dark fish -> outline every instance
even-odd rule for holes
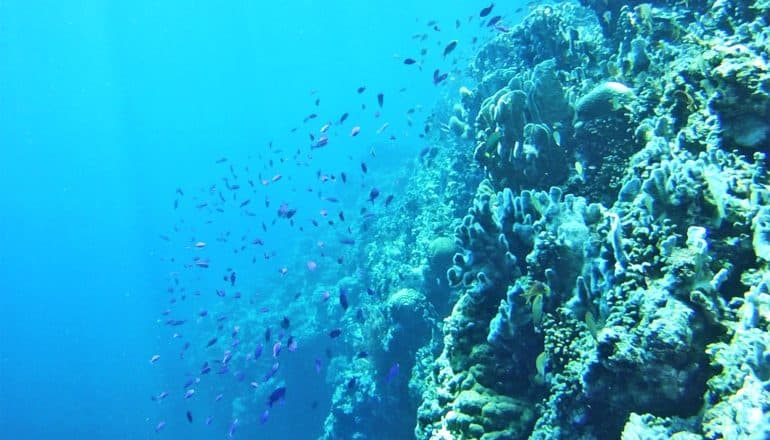
[[[316,105],[314,106],[319,106],[320,102],[320,98],[317,98],[314,103]]]
[[[281,328],[285,330],[286,329],[288,329],[290,325],[290,322],[289,318],[284,316],[281,322]]]
[[[406,65],[411,65],[416,64],[416,60],[415,60],[411,58],[407,58],[402,62]]]
[[[369,355],[367,351],[359,351],[356,356],[358,358],[364,359],[362,358],[367,358]]]
[[[342,332],[341,328],[335,328],[329,332],[329,336],[333,339],[338,337],[340,336]]]
[[[235,282],[236,282],[237,276],[235,272],[231,272],[230,277],[229,275],[229,280],[231,284],[231,286],[234,286]]]
[[[448,43],[443,52],[443,56],[445,57],[455,49],[458,43],[458,41],[456,40],[452,40],[452,41]]]
[[[271,338],[271,330],[268,326],[265,331],[264,336],[266,342],[269,342]]]
[[[368,295],[372,296],[376,293],[375,290],[370,287],[367,287],[367,291]]]
[[[384,101],[384,94],[382,93],[378,93],[377,98],[378,103],[379,107],[383,107]]]
[[[440,69],[436,69],[433,74],[433,81],[434,85],[437,85],[448,78],[448,73],[445,73],[441,74],[439,70]]]
[[[345,220],[344,212],[340,211],[338,215],[339,219],[344,222]]]
[[[349,113],[346,112],[342,114],[339,120],[339,124],[345,123],[343,122],[348,118],[349,114]]]
[[[186,416],[189,423],[192,423],[193,421],[192,415],[190,411],[186,411]]]
[[[339,296],[339,302],[343,310],[347,310],[349,306],[349,304],[347,296],[345,291],[341,289]]]
[[[500,15],[492,17],[487,23],[486,26],[489,27],[495,26],[502,18],[502,16],[498,16]]]
[[[217,343],[218,339],[219,338],[215,337],[211,339],[210,339],[207,344],[207,348],[212,346]]]
[[[368,168],[365,162],[361,162],[361,169],[363,173],[367,173],[368,172]]]
[[[320,374],[322,368],[322,364],[320,359],[316,358],[314,361],[314,365],[316,373],[319,374]]]
[[[395,196],[391,194],[390,196],[389,194],[385,200],[384,205],[387,207],[392,201],[394,197]]]
[[[263,344],[259,344],[255,349],[253,354],[254,360],[257,360],[261,355],[263,351]]]
[[[353,238],[349,238],[345,237],[347,238],[342,238],[338,241],[342,244],[350,245],[354,245],[355,244],[355,240]]]
[[[250,203],[250,199],[248,199],[244,200],[244,201],[240,203],[240,207],[242,208],[249,204]]]
[[[220,164],[226,162],[228,159],[226,157],[222,157],[215,162],[218,164]]]
[[[372,188],[369,194],[369,198],[368,201],[369,201],[373,204],[375,200],[379,196],[380,192],[379,189],[375,188]]]
[[[362,87],[358,87],[357,92],[359,94],[363,93],[366,89],[366,87],[364,86],[360,86]]]
[[[267,402],[268,406],[271,407],[276,403],[281,400],[285,398],[286,392],[286,387],[281,386],[275,389],[270,395]]]
[[[483,8],[480,12],[479,16],[482,18],[486,17],[487,16],[490,14],[494,6],[494,2],[487,7]]]

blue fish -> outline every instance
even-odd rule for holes
[[[257,360],[261,355],[263,351],[263,344],[258,344],[254,351],[254,360]]]
[[[282,386],[275,389],[270,395],[267,402],[268,406],[271,407],[276,403],[281,400],[285,398],[286,391],[286,387]]]
[[[398,377],[400,369],[400,366],[398,362],[394,362],[390,368],[387,374],[386,379],[386,383],[390,383]]]
[[[233,420],[229,428],[228,432],[228,436],[229,438],[233,438],[237,428],[238,424],[238,420],[237,418]]]

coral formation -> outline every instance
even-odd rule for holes
[[[714,1],[698,3],[661,0],[639,4],[583,0],[581,7],[570,3],[536,7],[522,23],[481,49],[473,66],[478,86],[464,97],[464,105],[475,118],[475,158],[486,173],[467,214],[455,230],[459,249],[446,276],[460,296],[444,324],[443,349],[428,377],[418,415],[417,438],[765,438],[770,431],[770,402],[766,385],[770,377],[769,291],[770,221],[765,150],[770,140],[767,25],[770,20],[768,2]],[[484,404],[505,410],[484,412]]]

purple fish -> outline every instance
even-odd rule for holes
[[[369,194],[369,198],[368,201],[369,201],[373,204],[375,200],[379,195],[380,193],[379,189],[375,187],[376,188],[372,188]]]
[[[294,352],[298,349],[298,344],[296,340],[293,336],[290,336],[287,342],[287,347],[290,352]]]
[[[219,395],[215,396],[215,402],[217,402],[223,399],[223,394],[217,394]]]
[[[277,362],[272,365],[272,366],[269,372],[265,375],[264,380],[265,383],[267,381],[275,375],[279,368],[279,363]]]
[[[195,390],[193,389],[189,389],[185,392],[184,397],[185,399],[189,399],[190,398],[195,394]]]
[[[224,354],[223,358],[221,362],[223,365],[227,365],[229,361],[230,361],[232,357],[232,353],[230,350],[226,350],[224,353]]]
[[[343,310],[347,310],[349,306],[347,295],[344,289],[340,291],[339,296],[339,302]]]
[[[268,409],[264,409],[266,410],[261,414],[260,419],[260,424],[263,424],[267,422],[269,415],[269,411]]]
[[[267,402],[268,406],[271,407],[276,403],[281,400],[285,398],[286,391],[286,387],[282,386],[275,389],[270,395]]]
[[[150,398],[154,401],[158,401],[162,400],[169,395],[167,391],[163,391],[158,394],[159,395],[153,396]]]
[[[320,359],[316,358],[314,362],[316,374],[320,374],[322,368],[322,364]]]
[[[277,358],[281,351],[282,347],[282,345],[280,341],[279,341],[274,344],[272,352],[274,358]]]
[[[207,416],[206,420],[205,418],[205,423],[206,425],[210,425],[213,421],[213,416]]]
[[[156,425],[155,430],[156,433],[159,432],[165,428],[166,424],[166,422],[165,421],[161,421]]]
[[[340,336],[342,332],[341,328],[335,328],[329,332],[329,336],[333,339],[338,337]]]
[[[255,349],[253,354],[254,360],[257,360],[261,355],[263,351],[263,344],[259,344]]]
[[[386,379],[386,383],[390,383],[395,379],[396,379],[399,374],[400,368],[400,366],[398,362],[394,362],[390,368],[387,374]]]

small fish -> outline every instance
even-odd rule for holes
[[[159,432],[165,428],[166,424],[166,422],[164,421],[160,421],[155,427],[155,431],[156,433]]]
[[[379,107],[383,107],[384,101],[384,94],[382,93],[378,93],[377,98],[378,103]]]
[[[368,172],[368,168],[365,162],[361,162],[360,166],[363,173],[367,173]]]
[[[339,119],[339,124],[340,124],[344,123],[347,118],[348,118],[349,114],[350,113],[344,112]]]
[[[288,317],[284,316],[281,322],[281,328],[285,330],[289,328],[290,326],[290,321]]]
[[[193,389],[191,388],[186,391],[184,395],[184,398],[187,399],[191,398],[195,393],[195,389]]]
[[[168,396],[168,392],[167,391],[163,391],[156,395],[151,397],[152,400],[155,401],[159,401],[164,399]]]
[[[350,136],[353,137],[357,136],[360,132],[361,130],[360,126],[355,126],[351,129],[351,133]]]
[[[342,238],[338,241],[342,244],[350,245],[354,245],[355,244],[355,240],[353,238],[349,238],[345,237],[346,238]]]
[[[188,411],[186,411],[186,416],[189,423],[191,423],[193,422],[193,418],[191,413],[188,409]]]
[[[269,342],[271,339],[271,330],[269,327],[265,329],[264,336],[265,342]]]
[[[269,410],[267,409],[265,409],[263,413],[260,416],[260,424],[265,424],[268,420],[269,414]]]
[[[263,381],[266,382],[276,374],[279,368],[279,363],[275,362],[272,366],[271,368],[265,376]]]
[[[359,94],[363,93],[366,89],[365,85],[357,88],[357,93]]]
[[[488,27],[492,27],[496,25],[502,18],[503,17],[499,15],[493,17],[487,22],[486,26]]]
[[[316,270],[317,268],[317,264],[315,261],[311,260],[310,259],[307,263],[307,266],[308,270],[312,272]]]
[[[369,198],[368,201],[369,201],[373,204],[375,200],[379,196],[380,192],[379,189],[375,188],[372,188],[369,194]]]
[[[489,15],[494,7],[494,2],[487,7],[483,8],[480,12],[478,17],[483,18]]]
[[[205,423],[206,425],[210,425],[211,424],[213,420],[213,416],[207,416],[206,420],[205,418]]]
[[[334,339],[340,336],[342,332],[341,328],[336,328],[332,330],[329,333],[330,338]]]
[[[341,172],[340,175],[341,179],[345,184],[347,181],[347,176],[345,172]]]
[[[235,433],[238,426],[239,421],[236,417],[232,422],[228,430],[228,436],[229,438],[233,438]]]
[[[367,351],[359,351],[356,355],[357,358],[362,359],[367,358],[369,355]]]
[[[339,294],[339,302],[344,311],[348,310],[349,304],[346,292],[342,289]]]
[[[436,69],[433,74],[433,81],[434,85],[437,85],[448,78],[448,73],[445,73],[441,74],[439,70],[440,69]]]
[[[253,355],[253,359],[256,360],[260,357],[263,351],[263,344],[258,344],[255,349]]]
[[[322,367],[322,363],[320,359],[316,358],[314,361],[314,365],[316,373],[319,374],[320,374]]]
[[[206,243],[202,241],[199,241],[195,243],[194,246],[199,249],[202,248],[204,248],[206,245]]]
[[[448,43],[443,52],[443,56],[445,57],[449,54],[457,47],[458,41],[459,40],[453,40]]]
[[[398,362],[394,362],[390,368],[386,376],[386,383],[390,383],[398,377],[400,369],[400,366]]]
[[[153,364],[157,362],[160,358],[160,355],[156,354],[150,358],[150,363]]]
[[[276,358],[278,357],[281,351],[282,347],[282,345],[280,341],[279,341],[275,343],[272,350],[273,357]]]
[[[285,398],[286,392],[286,387],[282,386],[275,389],[270,395],[267,402],[268,406],[271,407],[276,403]]]
[[[246,206],[250,203],[250,199],[247,199],[240,203],[239,207],[242,208]]]
[[[407,58],[403,60],[403,64],[408,65],[413,65],[417,63],[417,61],[411,58]]]
[[[390,194],[392,195],[388,195],[384,202],[384,206],[389,206],[389,205],[392,201],[394,197],[394,195]]]

